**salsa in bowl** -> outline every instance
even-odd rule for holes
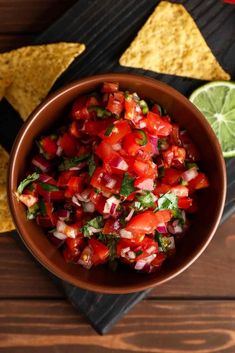
[[[174,90],[153,80],[135,76],[110,74],[87,79],[69,86],[50,99],[41,108],[45,119],[53,116],[49,124],[40,119],[40,107],[29,121],[24,133],[33,132],[30,143],[31,154],[26,149],[23,172],[19,170],[14,190],[10,182],[10,204],[14,214],[14,207],[19,208],[23,218],[14,217],[22,238],[30,227],[36,236],[28,234],[26,243],[31,250],[36,250],[39,260],[56,274],[59,266],[60,277],[83,287],[104,292],[130,292],[158,284],[180,272],[199,255],[210,239],[217,223],[224,196],[224,173],[222,160],[218,159],[215,163],[222,187],[220,195],[211,192],[216,183],[207,163],[214,152],[221,153],[209,127],[200,114],[187,100]],[[214,194],[214,210],[208,209],[205,216],[205,199]],[[206,156],[194,135],[200,131],[199,139],[207,144],[208,150]],[[15,153],[23,146],[16,142]],[[57,100],[57,108],[52,112],[52,108]],[[34,123],[41,120],[40,128]],[[27,206],[27,213],[20,201]],[[23,132],[20,137],[26,139]]]

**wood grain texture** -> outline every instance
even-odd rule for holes
[[[114,352],[131,353],[180,353],[184,352],[191,353],[210,353],[214,352],[223,353],[235,353],[235,303],[228,301],[211,302],[205,301],[162,301],[158,302],[150,301],[144,301],[138,305],[116,325],[108,336],[97,336],[85,322],[83,318],[75,313],[71,306],[63,301],[20,301],[9,300],[0,302],[0,351],[6,353],[41,353],[54,352],[61,353],[68,352],[73,353],[77,352],[98,353]]]
[[[171,281],[155,288],[149,293],[149,297],[155,298],[173,297],[171,298],[192,297],[231,298],[235,298],[235,280],[231,280],[235,278],[235,214],[218,229],[213,240],[205,252],[189,269],[179,276]],[[23,245],[14,240],[9,233],[0,236],[0,279],[0,298],[28,298],[53,297],[58,298],[62,297],[62,292],[55,287],[48,275],[26,250]]]
[[[38,33],[45,29],[53,22],[59,17],[77,1],[75,0],[16,0],[0,0],[0,33],[34,33]]]

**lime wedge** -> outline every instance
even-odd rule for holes
[[[199,109],[208,121],[213,129],[221,145],[224,157],[230,157],[235,156],[235,83],[231,82],[215,81],[204,85],[194,91],[189,98],[192,103]]]

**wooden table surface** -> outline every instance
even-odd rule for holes
[[[177,278],[155,289],[114,327],[108,335],[102,337],[97,335],[81,316],[73,309],[40,266],[34,261],[24,248],[18,245],[10,234],[1,234],[0,239],[0,352],[9,353],[22,352],[26,353],[69,352],[103,353],[107,352],[162,353],[190,352],[197,353],[217,352],[222,353],[235,352],[235,215],[232,215],[218,230],[212,242],[197,262]],[[28,44],[71,6],[76,0],[0,0],[0,52]]]

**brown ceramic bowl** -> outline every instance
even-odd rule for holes
[[[44,101],[30,117],[19,132],[12,150],[9,169],[8,186],[10,208],[17,229],[24,243],[39,262],[58,277],[76,286],[89,290],[106,293],[125,293],[139,291],[163,283],[179,274],[194,262],[204,250],[212,238],[219,223],[225,201],[226,181],[225,165],[219,144],[211,128],[201,113],[182,95],[174,89],[163,83],[149,78],[125,74],[105,74],[100,76],[89,77],[73,83],[61,89]],[[201,167],[208,177],[210,182],[210,187],[199,192],[199,210],[188,232],[178,245],[176,256],[165,263],[160,271],[152,274],[141,274],[127,268],[120,268],[114,273],[105,266],[94,268],[88,271],[77,265],[66,264],[60,253],[50,242],[44,234],[43,230],[33,221],[27,221],[25,215],[25,207],[16,201],[14,194],[18,184],[24,176],[29,154],[34,144],[35,139],[56,123],[70,107],[75,98],[81,94],[95,90],[103,81],[118,81],[122,89],[137,93],[141,96],[152,99],[160,103],[179,124],[188,130],[197,146],[201,155]]]

